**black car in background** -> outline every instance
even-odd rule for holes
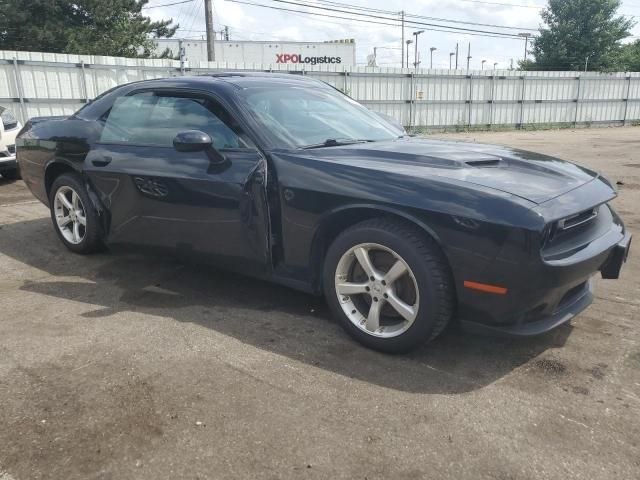
[[[113,88],[67,119],[29,122],[19,135],[17,156],[22,175],[35,196],[50,207],[54,228],[69,251],[86,254],[117,243],[164,248],[325,297],[334,314],[349,333],[369,347],[390,352],[406,351],[437,336],[454,317],[465,326],[518,335],[538,334],[569,320],[593,301],[590,278],[599,271],[606,278],[618,278],[631,238],[609,203],[617,193],[607,180],[591,170],[547,156],[504,147],[411,138],[394,125],[322,82],[294,75],[231,73],[144,81]]]

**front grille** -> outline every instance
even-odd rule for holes
[[[8,145],[7,149],[11,155],[16,153],[16,148],[15,144],[11,144],[13,145]]]

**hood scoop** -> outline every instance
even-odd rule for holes
[[[475,151],[461,151],[459,152],[448,152],[438,153],[437,157],[453,161],[457,163],[462,167],[468,166],[481,168],[484,167],[495,167],[500,165],[504,161],[501,157]]]
[[[501,158],[492,158],[488,159],[480,159],[465,161],[465,164],[474,167],[493,167],[497,166],[501,164],[502,160]]]

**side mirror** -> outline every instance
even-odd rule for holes
[[[212,163],[220,163],[225,161],[225,157],[213,147],[213,142],[210,136],[202,131],[194,130],[188,130],[177,134],[173,141],[174,148],[178,151],[183,152],[193,152],[204,151],[207,155]]]
[[[212,138],[207,134],[197,130],[188,130],[177,134],[173,141],[174,148],[178,151],[183,152],[192,152],[203,151],[208,148],[212,148]]]

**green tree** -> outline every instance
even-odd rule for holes
[[[640,40],[636,40],[635,42],[626,44],[621,47],[616,54],[612,56],[610,70],[615,71],[627,71],[640,72]]]
[[[629,36],[634,23],[631,19],[616,14],[621,4],[621,0],[549,0],[548,5],[542,12],[542,18],[545,24],[540,30],[539,35],[534,38],[531,51],[536,60],[521,66],[526,69],[555,70],[584,70],[586,62],[589,70],[609,70],[621,47],[621,40]]]
[[[154,21],[144,16],[142,9],[149,0],[0,0],[0,50],[14,50],[135,57],[148,57],[154,55],[155,47],[153,38],[172,37],[179,25],[172,25],[172,20]],[[160,56],[167,56],[169,52],[164,51]]]

